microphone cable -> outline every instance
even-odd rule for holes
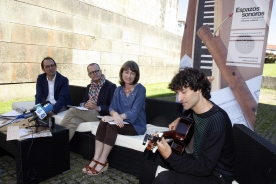
[[[36,170],[29,165],[28,164],[29,169],[28,167],[27,177],[30,179],[27,183],[31,183],[36,177]],[[30,152],[33,145],[34,139],[33,135],[35,132],[34,130],[30,128],[31,134],[32,135],[31,139],[31,143],[27,153],[27,163],[28,163]],[[23,164],[22,163],[22,158],[21,161],[21,166],[20,170],[18,174],[19,177],[20,175],[20,174],[22,171]],[[20,155],[22,154],[21,151],[21,144],[19,144],[20,146],[19,151],[20,149]],[[31,172],[30,174],[31,170],[33,172],[33,176],[31,176]],[[22,183],[20,176],[19,179],[20,183]],[[28,128],[30,123],[31,122],[28,122]],[[24,177],[22,174],[22,178]]]

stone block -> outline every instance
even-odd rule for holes
[[[156,48],[150,47],[146,47],[146,56],[158,57],[158,49]]]
[[[12,8],[16,5],[14,4],[18,2],[12,1],[2,1],[4,0],[1,1],[0,12],[0,21],[3,22],[1,21],[6,22],[10,22],[11,18],[13,17],[13,13]]]
[[[12,53],[12,47],[11,45],[13,44],[6,42],[0,42],[0,63],[7,63],[11,61],[13,59],[10,54]]]
[[[148,67],[146,66],[151,66],[151,57],[149,56],[145,56],[141,55],[143,56],[138,56],[138,60],[139,66],[145,66]]]
[[[9,63],[1,63],[0,66],[0,82],[1,84],[6,83],[10,83],[12,79],[11,78],[11,71],[12,73],[11,65],[13,64]],[[2,91],[1,92],[2,94]]]
[[[63,75],[67,77],[70,80],[79,79],[77,80],[82,80],[89,79],[88,75],[87,74],[87,65],[85,64],[78,64],[74,65],[70,64],[60,64],[58,67],[58,71]]]
[[[112,77],[111,76],[111,67],[113,70],[113,65],[109,65],[101,64],[100,65],[102,71],[102,75],[103,73],[107,79],[110,80]],[[115,78],[118,76],[118,75],[115,77],[112,78]]]
[[[101,32],[100,37],[102,38],[114,40],[122,40],[123,38],[123,29],[117,26],[109,24],[110,25],[102,24],[101,25]]]
[[[90,5],[88,17],[89,20],[100,22],[100,19],[101,13],[103,10],[98,7],[96,7],[92,5]]]
[[[0,22],[0,41],[3,42],[10,42],[11,40],[11,28],[10,23],[4,22]]]
[[[48,16],[51,17],[50,21],[51,21],[49,26],[50,26],[51,29],[64,31],[68,32],[72,32],[74,29],[74,16],[59,12],[51,11],[49,12],[52,14]],[[40,24],[38,21],[38,25],[40,28]]]
[[[51,54],[43,54],[43,57],[39,58],[39,59],[41,62],[43,58],[49,56],[53,58],[57,64],[57,66],[60,64],[71,64],[72,62],[72,60],[73,50],[68,48],[54,47],[50,47],[52,48],[45,51],[48,52],[50,51]]]
[[[32,45],[22,44],[10,43],[12,44],[9,44],[11,50],[12,48],[12,52],[11,53],[10,51],[8,56],[10,59],[9,61],[13,63],[35,63],[36,61],[37,55],[39,52],[36,45]]]
[[[41,8],[37,7],[38,6],[33,6],[33,5],[21,2],[14,2],[12,5],[12,10],[11,8],[12,14],[12,16],[11,16],[9,21],[15,23],[25,25],[36,25],[36,14],[38,14]]]
[[[115,53],[105,52],[101,52],[100,55],[100,63],[98,64],[103,65],[119,65],[119,67],[122,63],[122,59],[121,54]]]
[[[72,37],[73,41],[72,39],[72,48],[79,49],[83,49],[92,50],[96,49],[94,47],[94,40],[97,39],[93,36],[77,34],[73,34]]]
[[[49,3],[49,2],[42,0],[23,0],[20,2],[24,2],[26,4],[34,5],[38,7],[43,7],[48,9],[52,9],[57,6],[56,5],[55,1],[51,2],[53,3]]]
[[[162,49],[158,49],[158,57],[162,58],[166,58],[168,55],[168,50]]]
[[[73,13],[72,11],[73,15],[74,15],[84,18],[88,18],[89,16],[91,5],[85,3],[80,1],[73,0],[72,3],[72,7]]]
[[[123,53],[124,52],[123,49],[123,42],[114,40],[112,40],[111,43],[111,52],[118,53]]]
[[[112,40],[97,38],[96,38],[94,42],[95,48],[96,50],[102,52],[100,51],[107,52],[111,52],[112,48]]]
[[[121,39],[125,42],[137,44],[139,44],[140,37],[139,34],[140,36],[139,32],[135,31],[131,31],[131,30],[124,29],[123,32],[123,39]]]
[[[130,54],[137,55],[139,56],[140,52],[140,46],[136,44],[128,44],[130,48]]]
[[[18,83],[31,82],[35,82],[38,75],[40,71],[38,70],[39,64],[35,63],[12,63],[11,66],[11,83]]]
[[[109,24],[113,23],[113,17],[114,13],[109,11],[104,10],[104,11],[99,12],[102,14],[98,17],[100,17],[100,22],[105,24]]]
[[[96,22],[90,19],[86,19],[79,17],[74,17],[73,28],[74,26],[74,33],[87,35],[96,37],[100,37],[101,31],[101,23]]]
[[[137,62],[138,62],[138,56],[137,55],[123,54],[122,55],[122,60],[121,64],[122,66],[124,62],[125,63],[127,61],[131,60]]]
[[[126,17],[125,17],[120,14],[114,14],[113,17],[112,21],[113,19],[112,25],[116,25],[120,27],[123,27],[126,23]]]
[[[12,40],[11,41],[16,43],[33,44],[44,45],[52,42],[53,38],[52,33],[54,32],[53,30],[50,34],[49,31],[41,28],[38,28],[30,26],[26,26],[18,24],[13,24],[11,27]]]
[[[88,65],[88,64],[93,62],[98,63],[100,63],[100,52],[88,50],[83,50],[73,49],[72,52],[72,64],[83,64]]]
[[[111,63],[110,67],[110,71],[108,75],[106,75],[112,78],[118,78],[119,81],[119,73],[121,66],[122,65],[112,65]]]

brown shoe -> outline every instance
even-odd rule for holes
[[[91,176],[97,175],[107,170],[109,165],[108,162],[104,163],[98,162],[95,164],[97,165],[92,168],[90,167],[88,171],[87,172],[88,175],[93,175]],[[99,171],[96,170],[96,167],[98,164],[103,166],[103,168]]]
[[[89,164],[85,166],[82,170],[83,173],[86,173],[91,169],[97,166],[98,162],[99,161],[97,161],[93,159],[92,159]],[[95,162],[94,166],[92,167],[90,167],[90,164],[93,162]]]

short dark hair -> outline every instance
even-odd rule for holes
[[[46,60],[52,60],[54,63],[56,67],[56,63],[53,58],[49,57],[46,57],[42,60],[41,65],[42,70],[44,67],[43,62]]]
[[[89,65],[90,66],[97,65],[100,70],[101,70],[99,65],[96,63],[90,63],[87,67],[87,72],[88,70]]]
[[[196,69],[191,68],[187,67],[180,71],[179,72],[179,73],[174,76],[171,82],[168,87],[170,89],[175,92],[179,90],[182,90],[183,86],[185,88],[189,87],[192,89],[190,90],[196,91],[201,90],[203,97],[207,99],[208,101],[211,97],[210,93],[211,91],[211,84],[205,75],[205,74]]]
[[[133,85],[137,84],[137,83],[139,80],[140,76],[139,67],[136,62],[129,60],[131,61],[126,61],[122,66],[119,73],[119,83],[122,87],[123,85],[124,87],[125,83],[122,78],[122,75],[123,71],[130,69],[130,70],[136,74],[135,78],[133,82]]]

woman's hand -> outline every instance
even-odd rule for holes
[[[170,125],[169,123],[169,130],[175,130],[179,122],[180,118],[175,119]]]
[[[119,126],[121,129],[124,125],[123,118],[116,112],[114,111],[112,114],[113,119],[117,126]]]

